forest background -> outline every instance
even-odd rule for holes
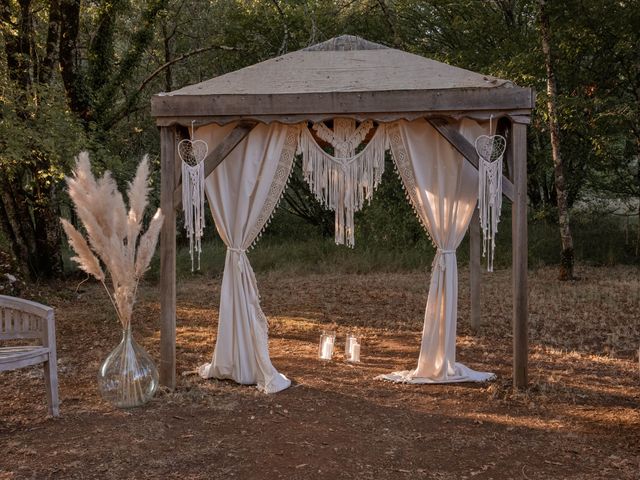
[[[528,192],[530,208],[530,266],[560,264],[564,243],[559,226],[558,193],[565,197],[576,261],[593,264],[640,263],[640,4],[635,0],[459,0],[143,0],[1,0],[0,17],[0,276],[39,279],[63,276],[72,270],[58,217],[74,217],[63,183],[79,150],[90,150],[97,173],[109,168],[123,187],[143,154],[150,153],[154,168],[153,203],[158,203],[159,134],[150,116],[150,97],[155,93],[174,90],[342,34],[351,34],[474,71],[514,81],[537,91],[537,105],[529,132]],[[297,167],[280,208],[251,258],[257,271],[276,267],[317,271],[359,272],[421,268],[430,264],[433,250],[406,200],[390,160],[383,181],[371,204],[357,215],[356,249],[333,246],[333,213],[324,211],[309,193]],[[210,220],[202,265],[204,272],[222,272],[222,247]],[[496,265],[510,265],[509,208],[502,218]],[[550,135],[556,119],[560,150],[554,152]],[[189,269],[188,252],[178,259],[184,275]],[[565,184],[558,184],[558,161]]]

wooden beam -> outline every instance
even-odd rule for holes
[[[440,118],[430,118],[426,120],[464,157],[477,169],[479,168],[479,157],[474,146],[446,119]],[[503,194],[513,202],[514,200],[514,188],[513,184],[508,178],[503,175],[502,180]]]
[[[460,118],[464,117],[482,121],[487,120],[492,116],[496,118],[515,118],[520,123],[530,123],[530,109],[505,110],[495,109],[486,109],[482,110],[458,110],[436,111],[416,110],[397,112],[381,112],[377,111],[371,112],[364,112],[356,111],[350,112],[346,115],[359,121],[370,120],[381,122],[391,122],[403,119],[410,121],[420,118],[440,117]],[[278,122],[288,124],[292,124],[309,121],[316,122],[333,119],[337,114],[322,112],[318,113],[287,114],[275,115],[215,115],[217,114],[188,116],[168,115],[155,118],[157,127],[178,125],[190,128],[192,120],[196,122],[196,127],[213,123],[222,124],[245,120],[252,120],[263,123]]]
[[[515,388],[526,388],[528,380],[528,248],[527,221],[527,126],[513,122],[510,142],[513,153],[513,172],[515,193],[512,210],[512,260],[513,294],[513,382]]]
[[[481,324],[481,235],[479,219],[479,211],[475,207],[469,228],[469,234],[470,250],[469,257],[470,279],[470,327],[473,332],[477,332]]]
[[[174,204],[176,152],[176,134],[175,127],[161,127],[160,131],[161,147],[161,195],[160,202],[162,211],[165,217],[160,237],[160,367],[159,371],[161,384],[171,389],[175,389],[176,381],[176,222]]]
[[[257,125],[257,121],[240,121],[223,141],[210,152],[204,160],[205,174],[205,178],[212,173],[215,169],[251,131]],[[173,193],[173,204],[175,209],[180,208],[182,200],[182,185],[179,181]]]
[[[531,109],[536,105],[532,89],[528,88],[503,86],[490,88],[459,88],[399,90],[311,92],[271,93],[184,94],[162,94],[154,95],[151,100],[151,113],[152,117],[179,116],[188,117],[218,115],[222,116],[281,115],[328,113],[337,116],[359,112],[396,112],[415,111],[418,104],[426,111],[477,110],[500,110]]]

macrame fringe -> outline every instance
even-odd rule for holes
[[[297,153],[302,154],[303,160],[302,167],[304,178],[308,183],[313,194],[324,207],[335,211],[335,243],[353,247],[355,243],[354,213],[360,210],[372,197],[373,193],[381,181],[384,170],[385,151],[387,150],[388,144],[385,125],[381,124],[368,144],[357,154],[353,154],[358,145],[362,143],[372,125],[371,123],[363,122],[358,129],[349,136],[346,132],[340,130],[340,122],[336,121],[336,128],[333,132],[321,123],[313,127],[322,139],[335,143],[334,147],[337,154],[345,153],[349,156],[342,158],[328,154],[318,145],[307,127],[301,128]],[[349,137],[348,141],[339,140],[345,136]]]
[[[204,182],[205,178],[204,169],[204,162],[202,161],[193,166],[183,161],[182,164],[182,179],[183,183],[182,194],[182,199],[185,221],[185,228],[189,241],[189,248],[191,260],[191,271],[194,272],[194,253],[197,253],[198,263],[197,269],[200,270],[200,259],[202,248],[202,244],[201,240],[204,232],[205,222],[205,215],[204,202],[205,198],[204,189]]]
[[[487,256],[487,270],[493,273],[493,266],[495,250],[495,241],[501,214],[502,200],[502,181],[503,159],[502,155],[493,161],[488,161],[481,156],[479,164],[479,198],[478,205],[480,222],[483,233],[483,257]]]

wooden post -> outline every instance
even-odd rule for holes
[[[527,275],[528,271],[527,203],[527,125],[513,122],[512,127],[512,132],[510,144],[513,156],[513,174],[514,198],[512,212],[512,260],[513,294],[513,379],[514,388],[526,388],[528,380],[528,283]]]
[[[176,218],[174,204],[174,192],[176,185],[176,134],[175,127],[161,127],[160,131],[161,145],[161,208],[165,217],[160,239],[160,315],[161,319],[160,334],[160,383],[171,389],[175,388],[176,378],[176,255]]]
[[[478,332],[481,322],[481,307],[480,303],[481,275],[481,236],[479,220],[479,212],[477,208],[474,211],[469,228],[469,239],[470,243],[469,256],[470,280],[470,325],[473,332]]]

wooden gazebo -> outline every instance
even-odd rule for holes
[[[511,82],[472,72],[354,37],[346,35],[169,93],[159,93],[152,98],[152,114],[161,131],[161,207],[166,218],[161,235],[160,297],[161,301],[161,350],[160,375],[161,383],[171,388],[175,387],[176,303],[176,211],[181,201],[180,161],[177,155],[178,128],[215,123],[239,122],[223,142],[210,152],[205,160],[205,173],[210,174],[259,122],[297,123],[303,121],[319,121],[338,116],[386,122],[402,119],[424,118],[467,160],[477,168],[479,159],[473,146],[450,123],[464,117],[487,121],[492,116],[498,123],[499,132],[507,137],[506,170],[503,175],[503,193],[512,203],[513,327],[513,379],[515,387],[526,387],[528,342],[527,325],[527,128],[535,101],[533,90],[515,86]],[[471,325],[476,328],[480,322],[480,235],[478,223],[471,221]]]

